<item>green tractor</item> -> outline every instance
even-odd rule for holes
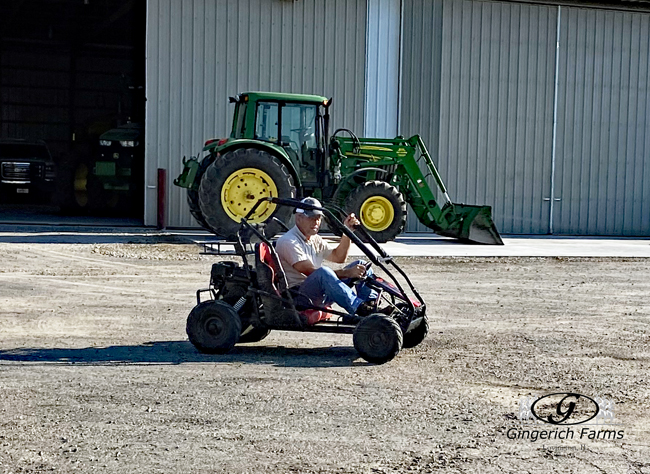
[[[331,99],[313,95],[248,92],[229,99],[236,105],[230,138],[208,140],[203,149],[205,157],[184,159],[184,171],[173,183],[187,189],[187,199],[192,215],[205,228],[217,235],[230,240],[235,236],[241,221],[261,197],[291,198],[312,196],[324,201],[324,205],[355,213],[369,234],[379,242],[391,241],[405,229],[408,203],[420,221],[436,233],[474,243],[503,245],[502,240],[492,220],[490,207],[452,203],[442,180],[420,136],[406,138],[399,136],[393,139],[359,138],[347,129],[338,129],[330,136],[329,128]],[[290,210],[267,201],[248,220],[253,223],[265,223],[264,232],[269,238],[279,232],[291,217]],[[440,206],[436,194],[429,186],[418,164],[422,160],[437,185],[442,202]]]

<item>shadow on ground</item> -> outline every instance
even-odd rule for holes
[[[34,232],[27,235],[25,230],[16,230],[8,231],[0,225],[0,232],[14,232],[23,234],[21,235],[0,235],[0,243],[43,244],[189,244],[193,241],[183,238],[170,235],[143,234],[136,234],[131,232],[128,234],[120,234],[118,230],[112,228],[111,233],[98,233],[90,232],[86,229],[74,231],[49,230],[38,232]]]
[[[181,233],[174,233],[162,232],[149,228],[113,225],[109,226],[77,225],[42,225],[4,224],[0,221],[0,243],[47,244],[153,244],[157,243],[166,244],[187,244],[197,240],[205,240],[208,235],[198,234],[188,231]]]
[[[237,346],[226,355],[215,355],[201,354],[187,341],[162,341],[128,346],[112,346],[101,348],[82,348],[78,349],[58,348],[23,348],[0,350],[0,361],[25,362],[46,365],[52,364],[109,366],[114,365],[141,365],[199,363],[232,363],[267,364],[283,367],[344,367],[367,364],[361,360],[355,349],[351,347],[293,348],[279,346]]]

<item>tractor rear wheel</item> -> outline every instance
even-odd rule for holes
[[[368,181],[352,190],[346,200],[346,212],[355,213],[366,230],[376,241],[382,243],[392,240],[405,230],[407,213],[406,204],[403,196],[397,188],[383,181]]]
[[[93,163],[80,162],[75,165],[73,176],[73,199],[77,209],[90,212],[105,211],[109,211],[117,208],[119,201],[119,195],[114,192],[106,191],[103,184],[100,179],[93,174]]]
[[[187,193],[187,201],[191,214],[200,225],[207,230],[211,230],[210,229],[201,212],[199,204],[199,196],[198,191],[188,188]],[[214,156],[210,155],[204,158],[200,163],[197,173],[199,180],[207,168],[214,160]]]
[[[187,319],[186,330],[190,342],[202,353],[223,354],[231,350],[238,341],[241,333],[241,321],[237,313],[232,306],[222,301],[214,301],[210,300],[201,303],[194,307]]]
[[[265,197],[295,198],[296,194],[293,178],[286,167],[278,158],[263,150],[252,148],[242,148],[226,152],[209,165],[202,177],[198,192],[200,211],[210,231],[229,240],[235,239],[240,226],[241,219],[245,217],[259,199]],[[269,239],[282,230],[282,226],[271,218],[275,217],[285,223],[289,221],[291,214],[291,207],[281,206],[268,202],[263,202],[248,222],[256,224],[265,223],[265,234]]]
[[[385,315],[379,314],[373,314],[362,319],[354,330],[353,337],[353,343],[355,348],[364,359],[369,362],[379,364],[385,363],[393,359],[403,347],[403,333],[398,323],[393,319]]]

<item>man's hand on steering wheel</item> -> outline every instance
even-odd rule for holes
[[[363,278],[365,275],[367,270],[366,266],[361,264],[356,265],[345,269],[346,275],[344,276],[353,280],[357,280]]]

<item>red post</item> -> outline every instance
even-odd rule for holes
[[[158,168],[157,201],[157,228],[161,230],[166,228],[166,194],[167,184],[166,173],[166,169],[162,169]]]

